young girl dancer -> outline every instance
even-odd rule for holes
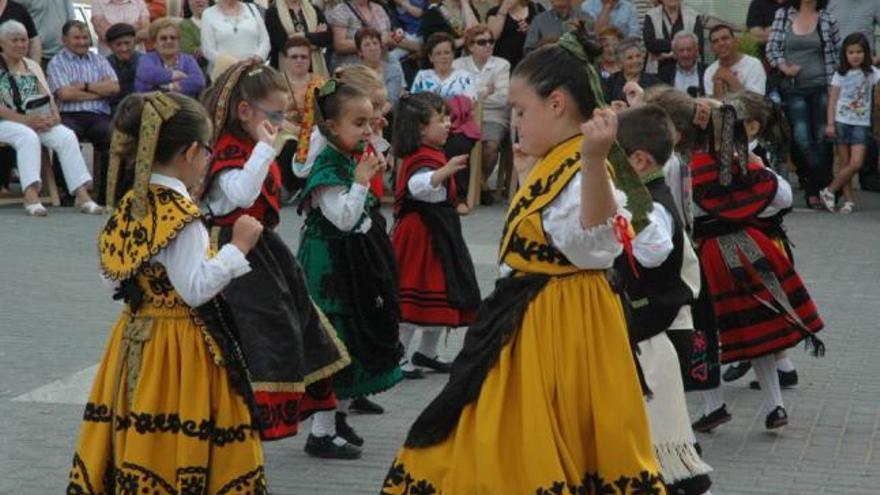
[[[578,493],[612,493],[618,490],[665,494],[651,444],[646,413],[618,296],[613,291],[604,274],[621,250],[613,225],[623,222],[622,194],[611,186],[605,160],[616,135],[616,117],[608,110],[596,111],[597,99],[589,81],[597,77],[586,53],[598,57],[601,47],[566,33],[558,43],[534,50],[517,66],[511,79],[510,94],[522,153],[539,158],[511,203],[500,246],[501,278],[466,335],[464,347],[453,365],[450,382],[416,421],[385,479],[382,494],[429,493],[471,494]]]
[[[163,487],[174,493],[197,485],[206,493],[219,493],[225,489],[267,494],[260,438],[252,426],[249,386],[231,322],[216,313],[222,306],[219,293],[230,281],[251,271],[245,258],[258,240],[263,227],[249,215],[240,216],[233,225],[231,241],[214,255],[199,210],[189,191],[199,189],[210,159],[211,124],[199,103],[178,93],[132,95],[122,101],[116,113],[107,199],[112,207],[121,157],[137,155],[134,188],[125,194],[97,240],[103,276],[117,285],[116,298],[125,300],[125,307],[113,330],[89,398],[69,480],[68,493],[116,493],[138,491],[133,485]],[[207,318],[218,324],[206,325]]]
[[[278,128],[288,104],[287,86],[282,76],[273,69],[254,62],[243,62],[232,66],[219,77],[205,95],[205,105],[214,122],[215,154],[206,189],[207,205],[212,215],[212,239],[221,247],[230,241],[233,223],[242,215],[251,215],[266,228],[249,260],[253,271],[230,284],[224,291],[242,335],[242,348],[249,364],[250,377],[259,409],[261,433],[264,440],[275,440],[296,435],[301,420],[317,411],[333,411],[337,403],[328,377],[348,364],[348,355],[331,326],[311,302],[303,273],[290,249],[274,231],[279,221],[281,174],[274,147]]]
[[[369,97],[356,87],[331,79],[321,90],[318,100],[320,130],[328,142],[315,161],[302,194],[307,215],[297,256],[305,270],[310,291],[321,309],[327,314],[352,357],[352,364],[334,376],[334,390],[340,399],[333,435],[310,435],[306,447],[308,454],[320,456],[335,449],[345,449],[346,455],[358,458],[363,440],[347,423],[349,399],[382,392],[403,379],[398,363],[403,351],[399,341],[399,301],[397,268],[392,248],[381,215],[375,207],[378,200],[368,187],[371,179],[383,169],[374,153],[365,153],[358,161],[353,156],[362,153],[372,133],[371,122],[373,110]]]
[[[840,66],[832,78],[828,101],[826,136],[835,139],[838,159],[841,166],[830,185],[820,192],[820,198],[827,209],[834,212],[836,207],[836,194],[841,191],[845,202],[837,212],[844,214],[851,213],[855,205],[851,182],[852,178],[862,167],[865,157],[866,145],[870,137],[874,87],[880,79],[880,71],[873,66],[873,58],[868,39],[861,33],[853,33],[846,37],[843,43]]]
[[[467,167],[468,156],[462,155],[447,161],[443,148],[449,133],[450,123],[445,101],[433,92],[402,96],[397,107],[393,134],[395,155],[403,160],[397,179],[394,210],[395,224],[392,234],[392,241],[400,270],[401,314],[401,341],[406,351],[401,367],[407,378],[423,378],[421,370],[414,368],[413,364],[448,372],[449,365],[437,359],[437,346],[444,329],[471,325],[480,302],[480,294],[472,261],[461,231],[460,219],[455,211],[456,195],[454,173]],[[410,358],[409,346],[416,329],[421,329],[420,347]]]

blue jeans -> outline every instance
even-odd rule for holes
[[[826,86],[811,88],[801,88],[784,91],[783,96],[786,112],[792,131],[794,146],[792,150],[795,164],[807,196],[817,196],[819,190],[827,186],[833,178],[833,144],[824,136],[828,96]]]

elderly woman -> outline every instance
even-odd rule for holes
[[[431,2],[428,9],[424,11],[421,24],[421,34],[426,40],[435,33],[446,33],[454,38],[454,47],[458,52],[464,45],[464,33],[467,29],[477,25],[480,21],[480,16],[470,0],[440,0]]]
[[[660,66],[674,65],[675,61],[672,49],[672,41],[677,32],[683,31],[692,32],[698,37],[700,50],[700,60],[703,60],[703,43],[704,20],[695,10],[683,5],[683,0],[661,0],[659,5],[647,11],[643,23],[643,33],[642,37],[650,55],[646,68],[646,73],[657,74],[660,70]]]
[[[374,29],[380,33],[383,45],[387,48],[395,48],[404,40],[405,36],[402,30],[392,30],[391,20],[382,4],[369,0],[341,0],[331,9],[326,14],[333,32],[333,67],[339,67],[346,64],[354,64],[358,63],[357,47],[355,41],[355,35],[358,30],[369,27]]]
[[[456,59],[453,63],[453,68],[475,74],[478,95],[483,105],[481,136],[482,144],[482,172],[483,180],[481,198],[481,203],[486,205],[494,203],[492,195],[488,188],[487,180],[494,170],[498,157],[499,145],[507,133],[509,125],[508,95],[510,72],[510,62],[492,55],[495,41],[489,28],[481,24],[467,29],[464,35],[466,49],[469,55]]]
[[[271,46],[270,55],[270,64],[274,67],[281,69],[282,65],[280,56],[288,39],[297,36],[306,38],[312,46],[311,59],[312,72],[323,77],[328,77],[328,72],[322,49],[333,47],[333,35],[322,10],[316,7],[308,0],[277,0],[266,12],[266,26],[269,33]]]
[[[620,64],[617,58],[616,51],[618,44],[626,38],[621,31],[612,25],[603,29],[597,34],[603,48],[603,52],[599,61],[600,76],[603,81],[606,80],[621,70]]]
[[[196,98],[205,86],[205,80],[201,69],[195,58],[190,55],[181,52],[179,42],[180,33],[176,22],[169,18],[162,18],[153,22],[149,28],[150,38],[155,45],[155,50],[142,55],[139,60],[136,74],[135,87],[138,92],[161,91],[174,91]]]
[[[13,147],[17,153],[17,164],[21,185],[25,198],[24,208],[30,216],[46,216],[49,211],[40,203],[39,196],[41,185],[40,173],[41,165],[41,144],[56,152],[68,189],[75,195],[77,208],[84,213],[99,214],[103,210],[91,199],[88,189],[92,181],[79,147],[79,142],[74,132],[60,123],[60,115],[51,96],[46,78],[38,63],[26,58],[29,42],[25,26],[17,21],[9,20],[0,25],[0,128],[0,141]]]
[[[646,51],[644,44],[638,38],[628,38],[619,43],[616,49],[616,57],[621,67],[620,71],[612,75],[604,81],[603,88],[606,101],[611,102],[620,101],[630,104],[630,100],[633,96],[631,89],[636,85],[643,89],[664,83],[657,76],[645,73],[644,70]]]
[[[251,58],[265,61],[268,57],[270,52],[270,40],[261,13],[256,5],[235,0],[218,0],[215,5],[205,10],[202,16],[201,35],[202,53],[209,62],[209,68],[213,67],[221,56],[237,60],[241,60]]]
[[[207,59],[203,56],[201,48],[201,32],[202,16],[205,10],[213,3],[209,0],[187,0],[184,9],[184,19],[180,22],[178,26],[180,37],[179,43],[181,52],[193,56],[197,61],[202,69],[203,73],[206,73],[208,65]]]
[[[375,71],[381,76],[386,88],[388,100],[392,106],[396,105],[406,83],[403,71],[399,61],[395,58],[389,55],[383,47],[381,36],[379,32],[371,28],[363,28],[356,33],[355,42],[361,62]]]

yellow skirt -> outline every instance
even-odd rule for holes
[[[589,272],[553,279],[530,304],[516,337],[501,350],[500,356],[483,383],[478,399],[464,407],[455,430],[441,443],[424,449],[401,448],[383,485],[382,495],[422,493],[449,495],[619,494],[658,495],[665,493],[653,450],[646,412],[619,301],[600,272]]]
[[[210,495],[248,493],[267,494],[259,434],[251,429],[251,415],[243,399],[230,386],[226,369],[215,364],[213,352],[206,343],[205,335],[189,314],[189,307],[179,306],[171,309],[144,307],[133,325],[129,325],[129,313],[125,310],[114,328],[96,377],[86,408],[66,494],[155,494],[202,493]]]

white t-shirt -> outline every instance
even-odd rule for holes
[[[871,124],[870,120],[872,105],[873,87],[880,79],[880,70],[872,67],[872,71],[867,75],[861,69],[851,69],[843,76],[835,72],[831,82],[832,86],[840,88],[840,93],[837,103],[835,115],[835,121],[844,124],[869,127]]]
[[[743,85],[745,90],[751,91],[759,94],[764,95],[766,91],[766,74],[763,65],[759,59],[748,55],[743,55],[739,62],[738,62],[731,67],[737,78]],[[714,96],[714,89],[713,78],[720,66],[720,62],[716,61],[706,69],[704,76],[704,83],[707,96]]]

